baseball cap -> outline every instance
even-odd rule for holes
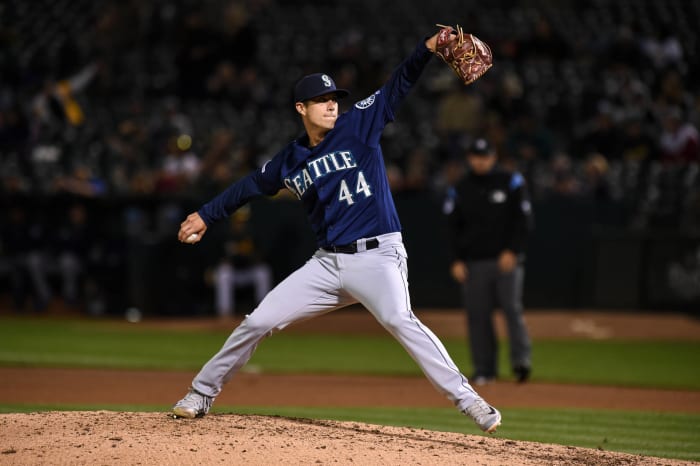
[[[331,77],[326,74],[320,73],[316,73],[305,76],[299,80],[295,87],[294,94],[295,102],[302,102],[329,93],[335,93],[338,98],[343,98],[349,95],[348,91],[344,89],[337,89],[335,83]]]
[[[492,150],[491,146],[487,140],[483,138],[477,138],[472,142],[467,151],[468,154],[481,155],[489,155],[493,154],[493,150]]]

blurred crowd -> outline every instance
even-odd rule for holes
[[[535,197],[555,195],[631,201],[646,209],[670,196],[686,210],[698,203],[698,167],[700,160],[698,78],[698,36],[693,25],[700,19],[700,3],[677,0],[527,2],[501,0],[487,4],[450,0],[428,8],[411,1],[399,10],[371,1],[328,1],[320,5],[291,0],[217,0],[197,3],[181,0],[126,1],[10,0],[0,7],[0,76],[0,188],[3,194],[47,195],[69,193],[85,197],[116,196],[186,196],[200,198],[211,195],[260,164],[300,130],[292,111],[291,88],[301,74],[324,69],[358,101],[379,86],[393,67],[433,25],[424,18],[456,20],[492,45],[496,66],[474,86],[462,87],[446,67],[434,67],[405,106],[401,120],[387,132],[385,145],[388,172],[395,192],[440,190],[460,173],[464,149],[475,136],[486,136],[497,146],[503,164],[526,173]]]
[[[291,90],[299,76],[323,70],[353,94],[343,106],[365,97],[383,83],[390,71],[437,22],[456,22],[491,45],[496,65],[473,86],[461,86],[448,67],[435,62],[402,108],[402,116],[385,131],[383,146],[392,189],[398,194],[422,193],[439,197],[464,169],[464,151],[475,137],[486,136],[497,149],[502,165],[524,173],[535,200],[557,197],[624,204],[632,213],[628,227],[662,226],[695,231],[700,230],[700,68],[698,34],[700,3],[681,0],[593,0],[477,1],[447,0],[434,4],[404,1],[398,9],[391,2],[330,0],[321,3],[292,0],[149,0],[6,0],[0,6],[0,198],[69,196],[84,200],[124,198],[204,200],[261,164],[301,130],[293,111]],[[25,221],[26,213],[5,209],[2,216],[5,255],[13,238],[13,228]],[[63,292],[72,300],[70,279],[76,272],[75,260],[55,260],[67,281]],[[60,250],[79,257],[89,246],[75,240]],[[175,222],[182,212],[167,203],[159,214]],[[79,206],[65,214],[68,232],[71,218],[82,219]],[[138,225],[143,215],[131,209],[127,224]],[[28,266],[28,276],[40,289],[43,285]]]
[[[323,70],[333,74],[340,87],[350,88],[356,101],[374,90],[409,49],[433,26],[423,18],[432,16],[464,21],[462,25],[488,42],[493,48],[496,66],[474,86],[462,87],[445,67],[433,69],[407,104],[401,119],[386,135],[387,167],[395,192],[438,189],[458,175],[465,146],[476,136],[488,136],[498,148],[502,163],[525,172],[536,196],[558,195],[643,200],[638,191],[657,189],[656,178],[669,176],[683,186],[682,198],[696,196],[697,165],[700,160],[698,129],[698,36],[693,26],[700,17],[700,4],[678,0],[528,2],[528,7],[512,0],[484,3],[446,1],[429,11],[414,1],[387,16],[389,6],[370,1],[329,1],[319,5],[289,0],[141,1],[40,0],[32,3],[10,0],[1,6],[0,158],[1,192],[46,195],[64,191],[82,196],[139,195],[205,196],[217,191],[261,163],[300,129],[292,113],[291,86],[305,72]]]

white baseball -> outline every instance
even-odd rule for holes
[[[186,240],[187,243],[194,243],[199,237],[200,236],[196,233],[194,233],[190,235]]]

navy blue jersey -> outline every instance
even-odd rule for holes
[[[317,146],[310,148],[307,134],[290,143],[261,167],[231,186],[200,209],[198,213],[207,225],[227,216],[249,200],[264,195],[272,195],[285,188],[295,194],[303,203],[320,247],[349,244],[355,240],[400,231],[401,227],[388,184],[380,142],[381,134],[387,123],[393,121],[399,106],[417,80],[432,55],[422,40],[411,55],[398,66],[389,79],[380,89],[339,116],[334,127]]]

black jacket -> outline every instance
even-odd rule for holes
[[[468,260],[495,259],[503,250],[509,249],[523,258],[528,234],[532,230],[533,222],[531,205],[524,178],[518,173],[511,173],[495,167],[490,173],[480,176],[469,171],[448,194],[443,207],[444,211],[447,215],[451,241],[452,260]]]

